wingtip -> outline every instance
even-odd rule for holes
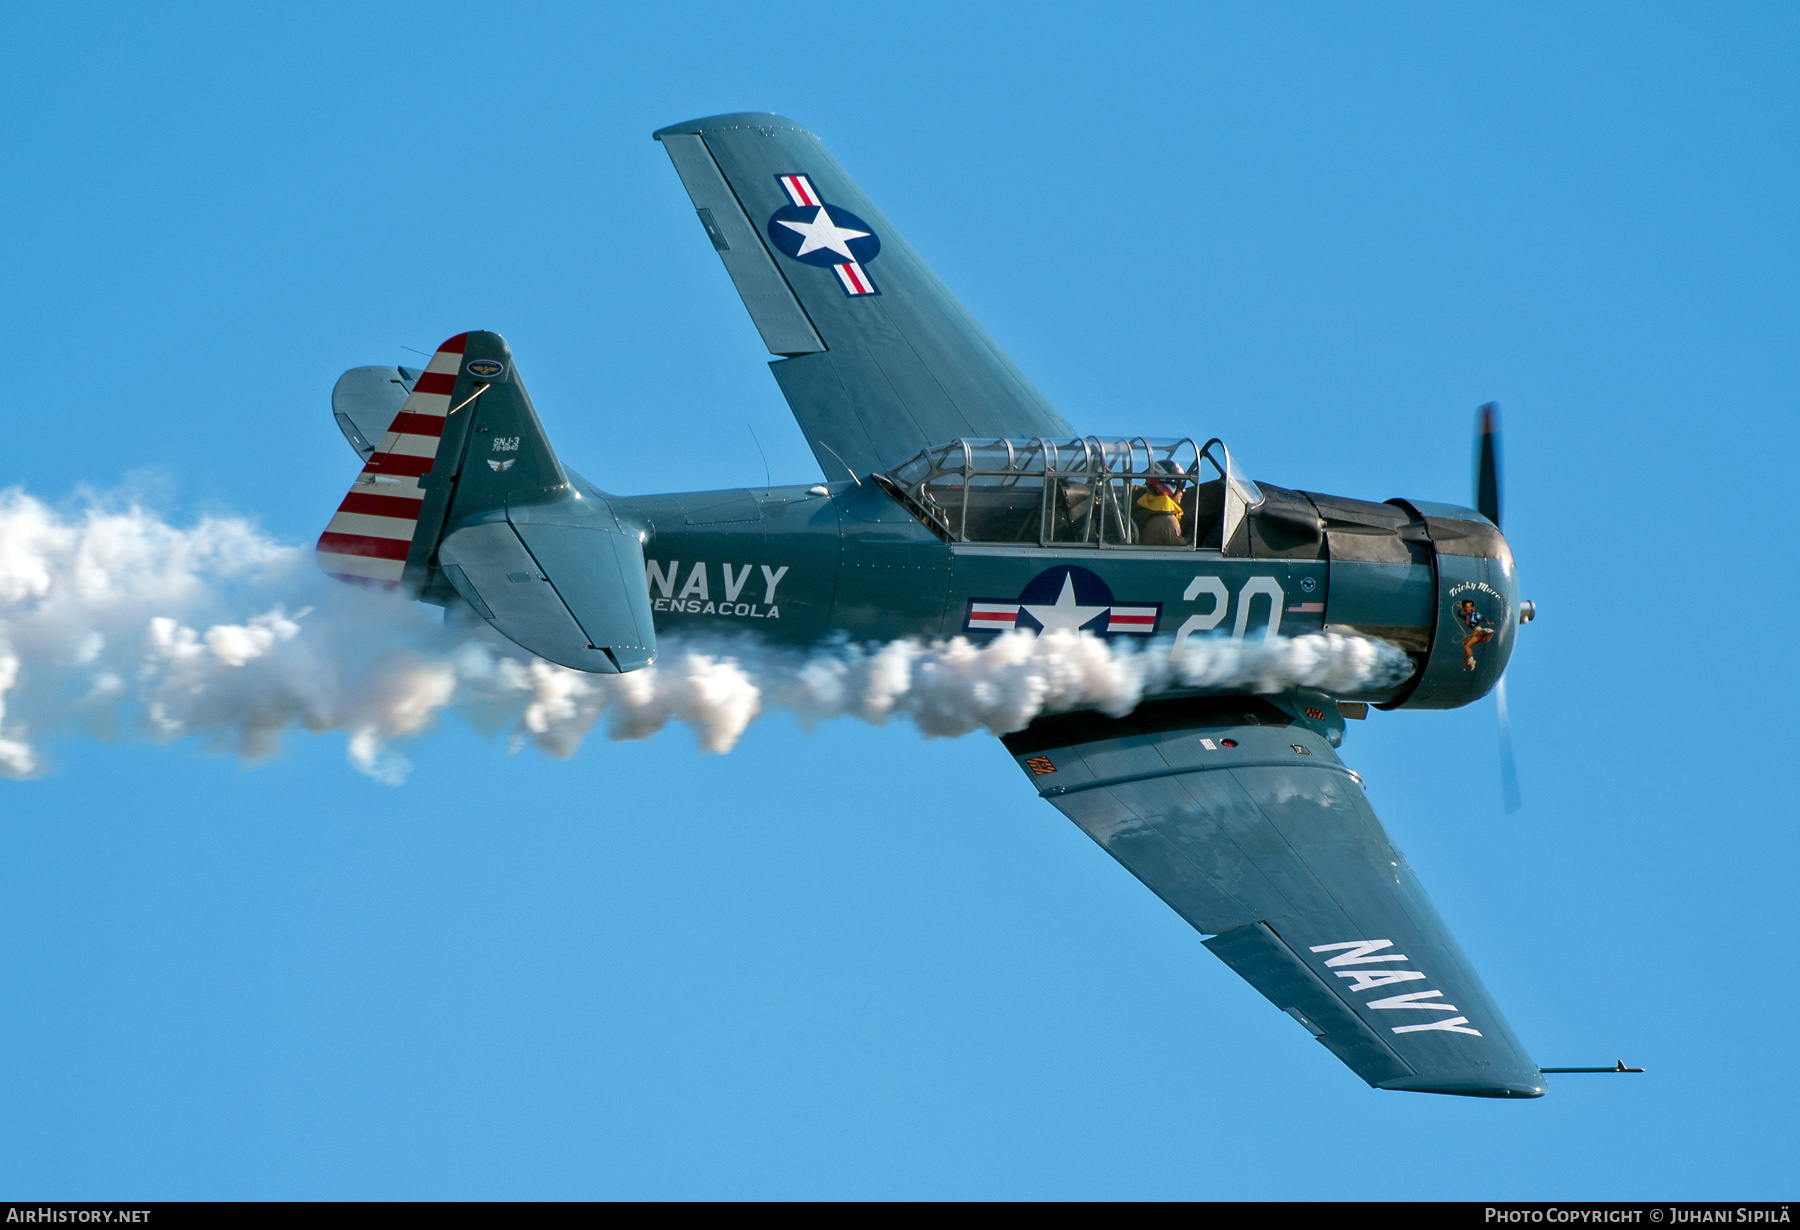
[[[1544,1096],[1548,1091],[1548,1085],[1539,1074],[1535,1079],[1520,1077],[1510,1080],[1475,1079],[1458,1077],[1409,1077],[1379,1082],[1374,1086],[1382,1090],[1427,1093],[1456,1096],[1510,1099],[1532,1099]]]
[[[705,117],[666,126],[652,132],[652,139],[660,141],[667,135],[697,135],[710,131],[737,128],[775,129],[780,128],[797,130],[813,135],[805,126],[792,119],[776,113],[729,113]]]

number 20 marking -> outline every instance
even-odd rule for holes
[[[1269,617],[1263,640],[1266,645],[1278,635],[1286,593],[1272,575],[1249,578],[1238,592],[1237,614],[1232,639],[1234,643],[1242,643],[1247,632],[1252,598],[1264,594],[1270,601]],[[1204,594],[1213,597],[1213,609],[1205,614],[1192,615],[1184,622],[1176,634],[1174,652],[1179,653],[1192,632],[1209,632],[1223,622],[1230,604],[1230,593],[1223,581],[1215,576],[1196,576],[1189,584],[1183,595],[1184,600],[1192,602]]]

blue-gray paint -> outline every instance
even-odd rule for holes
[[[682,631],[747,636],[794,646],[996,634],[965,629],[971,602],[1014,602],[1045,571],[1077,564],[1112,591],[1114,605],[1159,608],[1154,634],[1300,635],[1339,628],[1385,637],[1413,654],[1413,677],[1375,692],[1340,697],[1302,688],[1269,698],[1184,688],[1153,698],[1123,720],[1082,712],[1044,716],[1004,741],[1042,794],[1203,934],[1210,948],[1373,1086],[1508,1098],[1540,1095],[1544,1083],[1334,749],[1343,741],[1342,699],[1435,709],[1470,703],[1494,687],[1514,647],[1519,594],[1511,554],[1496,528],[1470,509],[1398,500],[1384,504],[1263,485],[1264,497],[1221,551],[952,543],[872,478],[929,445],[960,437],[1072,436],[1071,430],[812,136],[790,121],[767,115],[715,117],[659,132],[714,245],[777,361],[773,371],[832,483],[624,497],[600,491],[557,458],[502,337],[472,331],[406,563],[405,583],[424,600],[467,609],[528,650],[574,669],[611,673],[650,665],[660,636]],[[882,244],[867,271],[881,293],[847,296],[835,272],[773,251],[762,224],[788,202],[775,176],[804,173],[821,199],[863,218]],[[339,381],[337,419],[361,455],[399,407],[382,369],[355,369]],[[1473,645],[1455,604],[1473,594],[1492,639]]]
[[[891,468],[926,445],[957,437],[1066,436],[1073,434],[1065,421],[815,137],[792,120],[766,113],[713,116],[658,131],[697,206],[715,199],[708,172],[719,173],[754,233],[755,248],[773,262],[822,344],[824,352],[774,363],[775,375],[826,474],[843,478],[846,465],[858,475]],[[867,268],[880,294],[848,298],[833,270],[796,261],[769,249],[763,223],[790,203],[777,178],[783,174],[806,174],[825,203],[848,210],[867,222],[881,241],[880,255]],[[746,303],[767,340],[768,301],[750,302]],[[711,161],[675,153],[697,137]],[[719,254],[731,270],[740,246],[732,233],[730,250]],[[796,353],[770,343],[775,354]]]

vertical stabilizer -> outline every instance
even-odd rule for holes
[[[323,570],[350,583],[404,588],[409,595],[439,604],[462,602],[507,638],[542,658],[579,670],[620,674],[652,663],[656,645],[640,531],[620,524],[603,492],[573,480],[558,459],[513,363],[510,347],[496,332],[472,331],[445,341],[429,363],[318,542]]]

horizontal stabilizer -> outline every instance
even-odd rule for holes
[[[503,635],[547,660],[582,671],[615,674],[648,665],[655,655],[646,592],[641,628],[628,591],[622,584],[620,555],[629,555],[637,540],[615,533],[565,526],[514,526],[506,522],[491,522],[454,530],[439,547],[440,566],[461,597]],[[644,589],[641,547],[635,574],[638,589]],[[534,554],[525,541],[538,545]]]
[[[347,440],[362,459],[367,461],[402,408],[421,373],[418,369],[390,366],[369,366],[350,369],[343,373],[335,384],[331,398],[334,418]]]

